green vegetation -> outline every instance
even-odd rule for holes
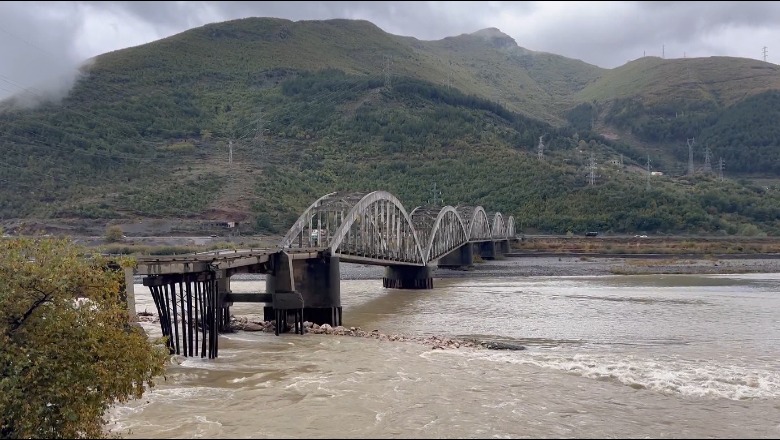
[[[770,63],[730,58],[671,60],[644,58],[610,71],[555,55],[528,51],[495,29],[429,42],[389,35],[366,21],[335,20],[293,22],[275,19],[247,19],[205,26],[150,44],[98,56],[66,99],[30,110],[0,109],[0,141],[6,155],[0,160],[0,215],[4,218],[76,218],[120,221],[137,217],[223,219],[235,216],[258,231],[283,233],[311,202],[329,191],[392,191],[409,209],[426,202],[435,183],[447,204],[476,204],[514,216],[519,230],[561,233],[587,231],[735,234],[780,234],[777,211],[780,196],[775,185],[737,179],[716,180],[713,174],[684,175],[688,138],[697,138],[697,164],[701,164],[704,145],[713,151],[713,169],[724,157],[728,178],[737,173],[762,173],[771,180],[779,162],[775,121],[780,111],[780,73]],[[652,152],[653,170],[665,171],[647,190],[644,163]],[[587,185],[591,154],[598,165],[596,185]],[[536,147],[541,136],[546,147],[544,160],[537,160]],[[388,59],[392,59],[392,75],[384,76]]]
[[[141,397],[147,386],[154,386],[153,379],[162,373],[168,354],[164,346],[150,342],[141,328],[130,324],[125,301],[122,297],[124,272],[98,256],[85,260],[83,250],[64,240],[5,239],[0,242],[0,377],[0,438],[101,438],[106,437],[104,413],[113,403]]]
[[[122,242],[124,235],[122,228],[116,225],[106,228],[105,237],[106,242],[111,243]]]

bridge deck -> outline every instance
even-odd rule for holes
[[[319,257],[326,249],[313,248],[309,249],[276,249],[256,249],[221,251],[202,253],[186,254],[170,256],[147,256],[139,257],[134,271],[135,275],[154,275],[175,274],[196,273],[214,270],[235,270],[268,264],[271,255],[283,251],[290,255],[290,259],[309,259]]]

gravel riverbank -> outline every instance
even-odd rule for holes
[[[632,274],[660,274],[664,273],[689,274],[753,273],[780,273],[780,259],[753,258],[721,259],[702,258],[698,259],[687,258],[681,259],[671,256],[667,258],[647,258],[580,257],[576,256],[562,257],[537,256],[539,257],[514,257],[477,263],[467,270],[459,270],[436,268],[434,272],[434,278],[463,278],[517,276],[574,276]],[[345,263],[340,263],[341,280],[382,279],[385,267]],[[233,279],[264,279],[266,275],[260,274],[236,274]]]

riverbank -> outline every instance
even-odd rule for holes
[[[715,258],[706,256],[681,258],[671,255],[662,258],[657,255],[650,257],[633,256],[629,258],[605,256],[539,256],[507,257],[503,259],[479,262],[468,268],[460,269],[434,268],[433,275],[434,279],[493,277],[623,275],[642,274],[716,274],[739,273],[780,273],[780,258],[766,258],[756,253],[753,257],[737,258]],[[340,267],[341,280],[382,280],[385,268],[381,266],[345,263],[341,262]],[[237,274],[230,277],[235,280],[265,280],[265,274]],[[142,276],[134,276],[134,282],[139,285],[142,281]]]
[[[699,258],[679,258],[674,256],[646,258],[636,257],[631,258],[580,256],[562,256],[508,257],[503,259],[480,262],[463,270],[454,269],[434,268],[433,279],[519,276],[580,276],[634,274],[708,274],[731,273],[780,273],[780,258],[762,258],[757,254],[754,258],[713,258],[703,256]],[[367,265],[340,263],[341,279],[346,280],[381,279],[384,274],[384,267]],[[264,279],[266,275],[260,274],[236,274],[233,279]]]

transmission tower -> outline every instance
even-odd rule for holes
[[[258,118],[256,122],[256,126],[254,140],[256,146],[262,148],[263,144],[263,122],[262,115],[260,110],[258,110]]]
[[[765,45],[763,48],[763,61],[766,62],[767,58],[767,48]]]
[[[429,204],[433,205],[434,206],[441,206],[439,205],[444,203],[441,197],[441,191],[437,190],[435,181],[433,185],[432,192],[433,202],[431,203],[429,199]]]
[[[451,89],[452,85],[452,79],[453,75],[452,68],[452,62],[450,59],[449,63],[448,80],[448,89]]]
[[[391,61],[390,56],[386,56],[385,63],[384,73],[385,81],[385,87],[388,91],[391,87]]]
[[[544,145],[542,141],[544,135],[543,135],[539,137],[539,142],[537,150],[538,158],[541,160],[543,160],[544,150]]]
[[[705,160],[703,170],[703,172],[707,173],[711,173],[712,172],[711,161],[711,152],[708,146],[705,149]]]
[[[688,175],[692,176],[695,172],[693,158],[693,146],[695,143],[695,138],[689,138],[691,139],[687,139],[688,150],[689,154],[688,167]]]
[[[646,177],[646,190],[650,191],[651,183],[651,161],[648,153],[646,165],[647,176]]]
[[[719,180],[722,181],[724,180],[723,173],[725,166],[725,162],[723,158],[721,157],[719,160]]]
[[[589,179],[589,183],[592,187],[595,183],[595,177],[596,165],[594,153],[591,153],[590,159],[590,163],[589,168],[590,168]]]

